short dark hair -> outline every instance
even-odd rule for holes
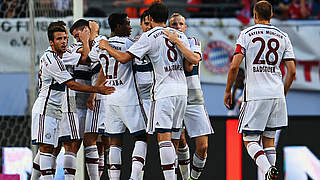
[[[54,33],[57,32],[63,32],[67,33],[65,28],[64,26],[60,24],[61,25],[57,25],[60,23],[54,22],[53,22],[49,24],[47,33],[49,41],[54,41]]]
[[[83,30],[86,26],[90,29],[89,25],[89,21],[88,21],[84,19],[80,19],[75,22],[73,24],[70,29],[70,33],[72,33],[75,29],[79,30]]]
[[[160,2],[156,2],[152,4],[148,10],[149,14],[156,23],[166,23],[167,20],[169,15],[168,9],[166,5]]]
[[[257,14],[259,19],[262,20],[270,20],[272,15],[272,5],[267,1],[260,1],[255,4],[254,9]]]
[[[144,21],[145,19],[145,17],[149,16],[149,14],[148,9],[146,10],[141,14],[140,19],[140,23]]]
[[[126,22],[126,18],[129,16],[125,13],[121,12],[116,12],[118,13],[112,13],[108,18],[108,23],[110,27],[112,32],[114,32],[117,26],[118,25],[122,25]]]

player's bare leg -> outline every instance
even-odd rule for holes
[[[244,144],[248,152],[248,153],[255,162],[258,167],[262,170],[263,174],[267,174],[269,170],[271,170],[272,165],[270,163],[263,149],[259,144],[260,139],[260,135],[247,135],[243,133]]]
[[[55,159],[53,156],[53,150],[54,146],[53,145],[45,144],[40,144],[40,156],[39,154],[40,167],[41,175],[42,175],[44,180],[53,180],[54,177],[53,166]]]
[[[75,179],[76,167],[76,160],[77,152],[78,152],[81,141],[79,140],[66,140],[68,141],[64,141],[65,154],[64,155],[64,165],[65,179],[68,180],[73,180]]]
[[[108,168],[110,173],[109,174],[109,179],[112,180],[120,180],[121,166],[122,162],[121,161],[121,157],[122,147],[121,149],[122,143],[122,136],[118,137],[111,137],[110,140],[110,145],[109,158],[109,162],[110,164]]]
[[[196,147],[196,151],[193,157],[192,165],[191,176],[192,179],[198,179],[201,174],[201,173],[203,170],[206,162],[208,145],[208,136],[204,135],[206,136],[200,136],[195,138]]]
[[[87,168],[88,173],[90,180],[99,180],[98,165],[99,158],[98,151],[96,143],[96,141],[98,137],[98,133],[85,133],[84,135],[84,139],[83,143],[85,148],[85,160]]]
[[[161,165],[165,179],[168,180],[176,179],[175,170],[175,164],[176,154],[174,146],[171,140],[171,132],[159,132],[158,131],[157,136],[159,147],[160,157]]]

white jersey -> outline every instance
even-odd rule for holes
[[[39,85],[39,94],[33,106],[32,112],[50,116],[54,118],[60,119],[61,113],[62,98],[65,92],[65,83],[73,78],[67,70],[60,57],[54,52],[50,50],[46,50],[44,54],[40,59]]]
[[[63,54],[62,60],[68,72],[74,77],[74,67],[78,64],[81,57],[81,54],[76,52],[83,46],[80,44],[72,44],[72,45],[68,47],[67,51]],[[75,91],[70,89],[71,88],[66,87],[65,94],[63,97],[62,110],[62,112],[76,112],[76,104],[75,95],[76,97]]]
[[[154,81],[151,93],[152,100],[156,100],[162,98],[181,95],[187,96],[187,87],[186,78],[184,73],[183,58],[182,54],[171,42],[164,38],[164,34],[161,32],[166,28],[160,27],[156,27],[151,30],[142,34],[138,41],[134,45],[130,47],[128,51],[135,56],[140,59],[146,55],[150,58],[153,66],[154,73],[153,77]],[[189,44],[186,36],[181,32],[177,31],[178,34],[181,41],[190,49],[190,45]],[[175,31],[173,28],[167,28],[171,31]]]
[[[132,68],[132,60],[125,64],[123,64],[117,61],[104,50],[99,52],[99,56],[103,71],[106,77],[107,81],[105,85],[107,86],[111,86],[115,87],[115,92],[109,95],[105,96],[107,105],[125,106],[134,105],[138,105],[139,101]],[[127,51],[129,47],[133,44],[133,41],[126,37],[119,37],[115,36],[108,39],[109,45],[116,49],[123,52]]]
[[[204,104],[204,102],[203,93],[201,89],[200,78],[199,74],[200,68],[199,64],[195,65],[193,65],[193,70],[190,72],[185,71],[186,79],[187,79],[188,95],[187,101],[188,105],[200,105]],[[199,54],[202,58],[201,48],[201,44],[199,40],[193,37],[194,38],[188,38],[191,50],[192,51]]]
[[[258,24],[241,31],[241,32],[237,41],[237,45],[240,45],[244,50],[245,57],[246,75],[246,81],[244,99],[246,101],[264,99],[280,98],[284,98],[284,88],[282,80],[282,75],[279,67],[282,60],[290,60],[295,59],[292,45],[289,38],[287,34],[275,27],[271,25],[266,25]]]
[[[92,63],[91,63],[90,67],[92,75],[91,78],[91,85],[94,86],[98,78],[99,73],[101,68],[101,66],[99,58],[99,50],[100,52],[99,44],[102,39],[106,40],[108,39],[104,36],[100,35],[94,39],[92,43],[92,47],[88,55],[91,60]],[[96,97],[97,100],[102,98],[105,95],[97,94]]]

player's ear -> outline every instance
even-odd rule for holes
[[[54,44],[54,43],[51,39],[49,42],[50,46],[53,46]]]

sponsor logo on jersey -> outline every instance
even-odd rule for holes
[[[226,43],[222,41],[212,41],[207,44],[204,50],[203,59],[203,64],[206,70],[207,70],[213,74],[219,75],[224,74],[226,74],[230,66],[233,54],[233,50],[232,46],[231,46]]]

